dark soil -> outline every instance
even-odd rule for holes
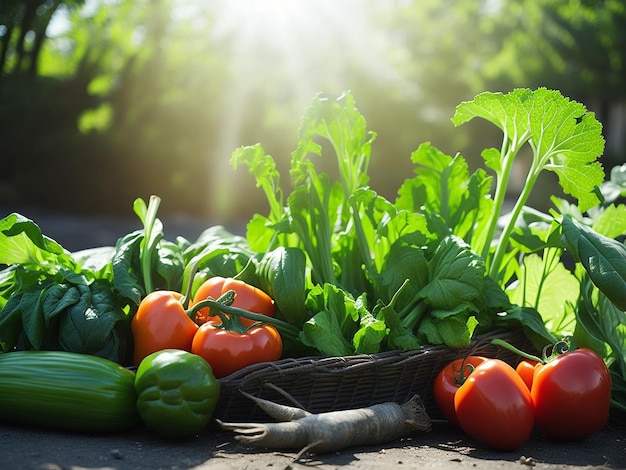
[[[610,423],[605,429],[580,442],[550,442],[536,434],[521,448],[512,452],[493,452],[479,445],[460,432],[444,424],[436,425],[430,433],[410,435],[403,439],[382,445],[347,449],[336,453],[304,457],[294,463],[297,452],[269,451],[247,448],[235,441],[232,434],[212,426],[196,437],[183,441],[169,441],[158,437],[143,427],[119,434],[90,435],[19,426],[0,425],[0,468],[13,469],[172,469],[294,469],[308,467],[323,470],[338,468],[381,469],[385,468],[404,469],[414,468],[453,469],[477,468],[486,469],[517,468],[555,469],[626,468],[626,426],[622,423]]]

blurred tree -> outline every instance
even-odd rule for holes
[[[277,160],[287,186],[289,157],[297,142],[298,119],[316,92],[323,92],[332,98],[351,88],[371,130],[377,133],[371,168],[371,186],[391,198],[403,179],[411,175],[410,152],[426,139],[447,153],[462,152],[474,166],[479,164],[483,147],[499,145],[497,132],[474,121],[456,130],[449,121],[456,105],[483,90],[506,91],[517,86],[548,86],[600,109],[600,117],[608,122],[610,104],[624,99],[625,10],[622,0],[482,0],[474,3],[433,0],[328,0],[289,2],[270,0],[158,0],[24,1],[3,0],[0,6],[0,202],[9,201],[1,192],[2,186],[14,188],[16,200],[53,207],[94,212],[111,211],[129,213],[133,198],[160,194],[164,210],[188,212],[227,221],[266,210],[245,170],[235,172],[227,166],[230,154],[237,146],[260,142]]]
[[[54,13],[61,4],[61,0],[43,1],[25,1],[5,0],[0,5],[0,26],[2,30],[0,45],[0,73],[5,74],[17,74],[31,76],[36,76],[38,59],[46,36],[46,30]],[[80,0],[65,2],[69,5],[84,3]]]
[[[19,1],[3,2],[0,17],[0,35],[3,44],[0,83],[0,140],[3,144],[0,159],[3,168],[0,183],[4,199],[60,208],[98,210],[110,200],[112,184],[100,194],[94,189],[105,185],[101,179],[105,174],[92,171],[116,164],[113,160],[98,161],[90,145],[93,139],[78,132],[82,119],[95,111],[106,119],[107,102],[116,77],[130,58],[139,48],[139,44],[133,44],[133,34],[149,5],[144,2],[110,2],[105,6],[71,1]],[[54,13],[57,23],[51,24]]]
[[[623,163],[626,150],[626,90],[626,3],[622,0],[501,0],[495,3],[489,27],[501,38],[502,46],[485,64],[484,75],[489,81],[514,86],[521,84],[531,87],[543,86],[561,90],[563,94],[582,102],[595,111],[604,125],[604,132],[609,142],[604,160],[607,167]]]

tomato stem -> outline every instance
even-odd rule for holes
[[[292,325],[288,323],[278,319],[264,315],[252,312],[225,304],[210,298],[198,302],[192,307],[189,312],[196,312],[202,308],[207,307],[216,310],[223,322],[223,317],[219,313],[225,314],[231,317],[243,317],[260,323],[269,324],[273,326],[283,335],[292,339],[297,339],[299,335],[300,330]],[[220,297],[220,299],[230,292],[234,295],[234,291],[228,291]]]
[[[461,367],[459,371],[459,375],[455,378],[455,384],[460,387],[467,379],[465,373],[466,369],[468,372],[467,376],[468,376],[474,371],[475,367],[471,364],[469,364],[465,362],[468,358],[469,357],[465,357],[462,362]]]
[[[245,327],[242,322],[240,317],[236,315],[229,316],[222,312],[218,310],[217,313],[221,321],[221,325],[215,325],[215,326],[226,330],[235,332],[241,334],[245,334],[253,326]],[[258,326],[258,323],[253,324]]]
[[[224,306],[230,306],[234,302],[235,294],[234,290],[229,290],[221,295],[217,300],[210,298],[208,299],[214,301]],[[197,303],[190,308],[186,310],[186,315],[190,318],[195,322],[198,311],[204,308],[204,304],[199,307],[198,306],[201,302]],[[216,308],[217,312],[216,315],[220,314],[221,310]],[[188,288],[186,295],[190,293]],[[186,309],[187,303],[183,303]]]
[[[531,354],[524,352],[507,342],[498,338],[491,340],[491,344],[502,347],[519,355],[524,358],[528,360],[535,361],[538,363],[544,364],[546,361],[543,359]]]

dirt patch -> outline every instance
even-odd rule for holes
[[[1,468],[22,469],[172,469],[288,469],[313,468],[323,470],[338,468],[356,468],[368,470],[387,468],[406,469],[410,468],[455,469],[475,468],[486,469],[517,468],[555,469],[626,468],[626,426],[622,423],[610,423],[605,429],[583,441],[559,443],[548,441],[536,434],[521,448],[512,452],[494,452],[482,447],[459,431],[444,424],[436,425],[428,434],[414,433],[405,438],[383,445],[352,448],[329,454],[306,456],[294,463],[295,452],[267,451],[248,448],[235,441],[232,433],[211,426],[198,436],[182,441],[171,441],[160,438],[142,427],[118,434],[77,434],[22,426],[0,425],[0,454],[2,458]]]

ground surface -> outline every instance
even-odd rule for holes
[[[568,443],[550,442],[535,434],[521,449],[506,453],[489,451],[450,426],[438,423],[429,434],[413,434],[401,440],[378,446],[353,448],[327,455],[307,456],[294,463],[295,452],[261,451],[248,448],[236,442],[231,433],[219,430],[214,425],[195,438],[180,442],[165,441],[142,427],[118,434],[95,435],[70,433],[0,423],[0,469],[173,469],[255,469],[314,468],[324,470],[339,468],[377,469],[387,468],[478,469],[523,468],[550,469],[626,468],[626,420],[612,420],[605,429],[582,442]],[[77,217],[32,210],[21,210],[22,214],[38,223],[45,234],[53,238],[71,251],[105,245],[113,245],[117,238],[141,226],[136,218]],[[182,235],[193,241],[206,226],[206,222],[185,218],[163,219],[167,238]],[[0,210],[0,217],[4,217],[15,209]]]
[[[383,445],[348,449],[337,453],[305,457],[294,463],[296,452],[262,451],[245,447],[235,441],[230,433],[211,427],[195,438],[182,442],[166,441],[142,428],[119,434],[95,435],[76,434],[16,426],[0,425],[0,468],[49,470],[108,469],[262,469],[311,468],[326,470],[337,468],[382,469],[428,468],[433,469],[559,469],[626,468],[626,426],[612,424],[602,431],[581,442],[571,443],[549,443],[536,434],[521,448],[513,452],[495,452],[484,449],[458,431],[452,429],[446,425],[438,425],[429,434],[413,434],[404,439]]]

